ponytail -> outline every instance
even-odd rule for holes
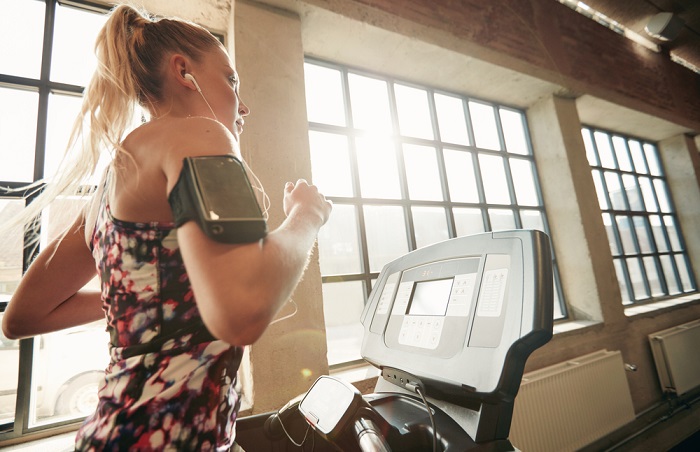
[[[87,196],[92,190],[80,189],[94,173],[101,157],[108,157],[111,165],[118,153],[128,154],[121,144],[127,133],[139,124],[136,115],[142,106],[146,109],[154,103],[163,100],[162,83],[163,62],[171,53],[182,53],[198,62],[204,52],[222,44],[202,26],[179,19],[155,19],[128,4],[115,7],[97,37],[95,47],[98,65],[84,93],[81,110],[75,121],[64,155],[52,180],[39,180],[25,187],[8,191],[25,191],[36,198],[17,216],[0,226],[0,232],[34,224],[41,212],[56,198],[62,196]],[[86,237],[91,236],[93,223],[86,220]],[[24,247],[37,246],[38,237],[34,236]],[[78,211],[60,212],[74,217]],[[93,210],[87,202],[81,209]],[[145,119],[141,110],[141,120]]]

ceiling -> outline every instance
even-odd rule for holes
[[[639,35],[647,38],[672,54],[691,64],[700,72],[700,0],[581,0],[587,5]],[[671,12],[677,15],[684,23],[676,39],[666,42],[653,38],[646,33],[644,29],[651,18],[661,12]]]

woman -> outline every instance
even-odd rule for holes
[[[201,27],[181,20],[165,19],[154,21],[130,6],[116,6],[97,39],[98,68],[85,93],[83,108],[71,141],[82,144],[80,157],[32,203],[35,212],[61,193],[67,193],[95,167],[101,147],[109,146],[115,152],[100,189],[65,234],[43,250],[24,276],[5,313],[2,326],[5,336],[15,339],[53,331],[105,318],[110,336],[110,359],[96,412],[86,419],[76,438],[76,450],[227,450],[234,443],[238,397],[233,389],[243,347],[259,338],[300,280],[318,231],[330,216],[331,204],[311,185],[302,180],[284,186],[284,222],[259,242],[235,245],[212,242],[193,220],[175,228],[168,196],[179,177],[184,157],[232,154],[241,159],[238,143],[248,109],[238,96],[239,78],[226,52],[217,39]],[[137,102],[148,111],[152,119],[124,137]],[[82,288],[97,273],[101,280],[100,294]],[[88,133],[81,132],[87,120]]]

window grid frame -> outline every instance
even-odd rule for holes
[[[587,134],[595,163],[589,162],[593,179],[597,177],[603,193],[597,193],[598,197],[604,195],[606,207],[600,206],[603,217],[609,218],[616,249],[611,249],[612,259],[620,266],[624,280],[623,305],[640,305],[683,295],[697,291],[697,284],[688,254],[683,233],[680,226],[658,147],[658,144],[644,139],[583,124],[581,130],[582,134]],[[624,209],[615,208],[608,187],[606,173],[613,173],[620,185],[620,194],[624,204]],[[596,131],[606,136],[614,168],[604,166],[598,144],[595,137]],[[641,274],[643,287],[647,295],[639,297],[634,288],[628,262],[630,260],[636,261]],[[642,210],[633,210],[623,178],[624,174],[634,178],[634,188],[638,195]],[[662,295],[654,295],[644,258],[652,258]],[[625,219],[629,226],[630,236],[634,249],[633,253],[625,249],[617,218]],[[621,168],[613,137],[618,137],[624,141],[624,151],[632,169],[626,170]],[[643,193],[640,178],[648,178],[654,203],[658,211],[650,211]],[[660,220],[662,237],[666,250],[660,252],[650,219],[655,216]],[[649,251],[643,252],[634,218],[640,218],[644,221],[643,228],[647,235]],[[630,146],[630,141],[638,142],[641,159],[647,172],[639,172]],[[665,220],[670,217],[678,236],[680,250],[674,250]],[[676,257],[680,256],[685,264],[689,280],[690,288],[686,291]],[[655,179],[661,181],[664,185],[667,208],[665,212],[660,202],[658,190],[654,183]],[[658,174],[653,174],[647,154],[647,146],[651,147],[655,155]],[[668,256],[672,271],[672,275],[667,275],[661,260],[661,256]],[[676,287],[681,290],[677,293],[671,293],[669,278],[673,278]]]
[[[56,11],[59,6],[71,7],[91,12],[107,13],[111,7],[107,5],[100,5],[88,1],[38,0],[45,5],[40,70],[37,78],[0,74],[0,87],[4,88],[34,92],[38,94],[36,134],[35,138],[33,180],[20,182],[12,181],[0,181],[0,198],[12,200],[24,200],[28,203],[37,194],[27,190],[17,190],[41,179],[44,173],[48,124],[48,116],[49,98],[51,94],[69,95],[82,97],[84,87],[76,85],[52,81],[50,77],[56,18]],[[43,432],[52,431],[57,433],[73,430],[75,425],[82,423],[82,418],[57,421],[40,422],[31,427],[30,418],[32,410],[32,384],[34,352],[36,337],[19,340],[18,384],[15,403],[14,420],[0,426],[0,442],[18,438],[31,438]],[[36,255],[37,249],[23,247],[22,258],[22,274],[26,271],[30,263]],[[36,229],[27,230],[24,237],[25,244],[41,231],[38,224]],[[4,313],[9,302],[0,302],[0,313]]]
[[[440,207],[444,210],[449,239],[458,236],[453,208],[470,208],[479,210],[484,231],[492,231],[489,209],[504,209],[512,213],[516,229],[523,228],[522,213],[526,211],[537,211],[546,232],[550,230],[526,116],[522,110],[512,106],[487,101],[458,93],[450,92],[372,72],[307,56],[305,63],[336,71],[340,74],[345,125],[330,124],[308,121],[309,132],[329,133],[347,137],[352,187],[352,196],[325,196],[336,205],[352,205],[355,212],[361,267],[358,273],[321,274],[322,284],[355,281],[364,281],[364,301],[366,306],[374,282],[381,271],[371,271],[363,206],[398,206],[402,208],[406,230],[408,251],[417,249],[412,207]],[[390,137],[396,158],[400,193],[400,198],[362,198],[356,142],[358,137],[364,136],[365,131],[354,126],[349,78],[350,73],[386,82],[392,128]],[[442,196],[443,200],[415,200],[410,198],[403,149],[406,144],[421,145],[435,149]],[[425,91],[427,95],[433,139],[406,136],[401,134],[394,88],[396,84]],[[444,154],[445,149],[462,152],[469,156],[473,167],[478,200],[474,202],[452,201],[450,192]],[[459,98],[461,102],[469,144],[442,142],[435,103],[435,94]],[[502,159],[503,169],[507,181],[510,204],[487,203],[479,159],[479,155],[496,156]],[[469,105],[470,100],[491,107],[495,119],[500,149],[496,150],[477,147]],[[529,162],[538,205],[523,205],[518,203],[510,160],[523,160]],[[500,110],[508,110],[520,114],[528,153],[524,154],[507,150]],[[559,302],[562,315],[557,321],[568,319],[568,314],[553,245],[552,245],[554,288]],[[362,362],[358,360],[330,365],[331,370]]]

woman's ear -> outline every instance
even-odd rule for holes
[[[197,89],[194,83],[189,78],[185,78],[185,75],[191,72],[192,65],[187,57],[181,54],[175,53],[169,59],[167,69],[168,76],[173,78],[177,83],[189,89],[195,90]]]

